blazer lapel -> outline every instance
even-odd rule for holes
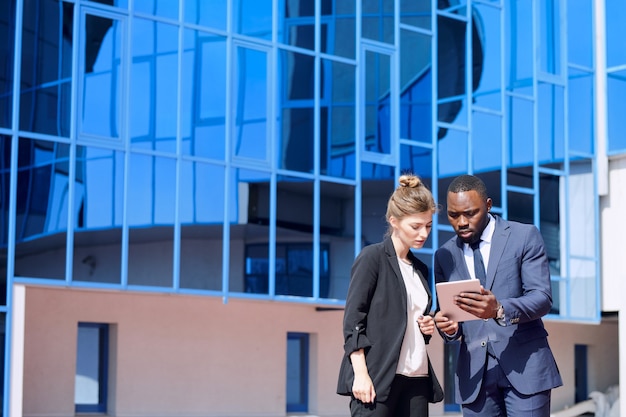
[[[492,239],[489,257],[489,261],[487,271],[487,279],[486,283],[487,289],[492,289],[493,284],[497,267],[503,254],[505,246],[510,234],[509,225],[499,217],[494,216],[496,219],[496,225]]]
[[[389,265],[393,271],[396,278],[401,286],[401,288],[405,288],[404,280],[403,279],[398,262],[399,262],[392,240],[389,237],[385,239],[384,244],[385,252]],[[406,291],[402,291],[401,294],[404,305],[406,305],[407,301],[407,296]]]

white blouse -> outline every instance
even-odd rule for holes
[[[400,268],[407,292],[407,327],[403,341],[396,373],[411,377],[428,375],[428,361],[425,342],[417,321],[419,316],[423,314],[428,302],[428,295],[418,274],[414,271],[413,266],[398,259]]]

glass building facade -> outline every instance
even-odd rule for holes
[[[626,152],[621,110],[626,98],[626,54],[621,42],[626,6],[620,0],[606,0],[606,45],[597,43],[594,0],[93,0],[4,0],[0,6],[0,250],[2,318],[10,314],[13,283],[134,291],[152,291],[305,303],[331,307],[343,305],[349,281],[349,263],[364,245],[380,240],[385,232],[385,204],[401,172],[419,174],[443,206],[448,183],[458,174],[473,173],[485,180],[494,202],[494,212],[506,218],[537,225],[545,240],[551,267],[554,303],[549,319],[597,323],[600,317],[598,159]],[[442,209],[427,245],[417,255],[430,266],[435,248],[454,234]],[[142,262],[151,242],[165,242],[166,250],[156,254],[165,264],[155,273]],[[607,77],[606,115],[597,113],[597,76]],[[107,250],[105,271],[87,248]],[[595,128],[604,115],[609,136],[598,139]],[[606,63],[597,63],[597,47],[606,51]],[[9,347],[10,328],[3,324],[2,332]]]

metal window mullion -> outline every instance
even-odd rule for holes
[[[321,223],[320,219],[321,205],[321,185],[319,176],[321,168],[321,127],[320,129],[321,111],[320,106],[321,72],[322,68],[319,53],[321,45],[321,25],[320,21],[321,13],[321,4],[320,0],[315,0],[314,46],[315,51],[314,66],[314,162],[313,167],[315,176],[313,184],[314,195],[313,202],[313,265],[313,298],[317,300],[320,296],[320,229]],[[332,73],[328,75],[332,78]]]
[[[533,146],[533,212],[533,224],[540,227],[540,214],[539,193],[537,192],[539,188],[538,161],[539,156],[538,149],[539,124],[538,121],[539,114],[538,95],[538,67],[539,63],[538,54],[540,54],[539,42],[540,38],[538,31],[540,24],[540,19],[538,2],[544,0],[532,0],[531,6],[532,38],[533,51],[532,60],[532,73],[533,77],[532,82],[533,98],[533,136],[532,140]]]
[[[355,19],[355,56],[356,62],[355,85],[355,168],[355,174],[356,184],[354,190],[355,203],[354,212],[354,257],[360,252],[361,248],[362,224],[361,218],[362,214],[362,183],[361,150],[363,143],[362,133],[364,130],[362,125],[364,118],[364,93],[363,95],[364,83],[363,68],[364,54],[361,37],[362,27],[361,15],[362,13],[362,2],[356,0]]]

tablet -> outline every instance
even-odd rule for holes
[[[454,297],[463,292],[473,292],[480,293],[480,283],[478,279],[465,280],[436,283],[436,289],[439,309],[447,318],[459,322],[481,319],[480,318],[472,314],[461,309],[461,308],[454,304]]]

